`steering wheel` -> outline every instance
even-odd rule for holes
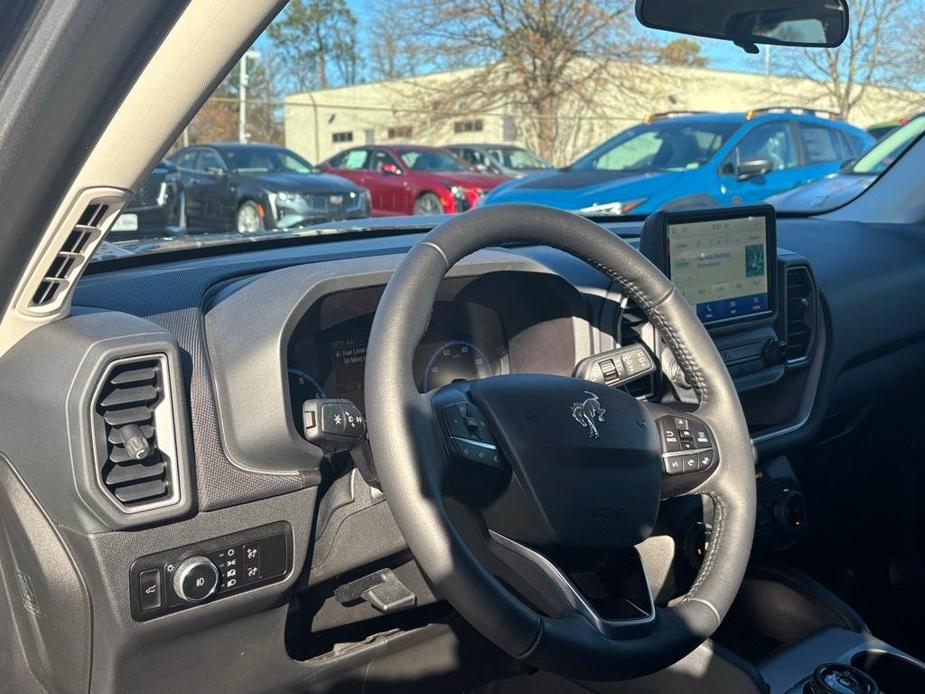
[[[741,584],[752,544],[756,504],[753,449],[737,393],[710,336],[672,283],[629,244],[597,225],[573,214],[535,205],[508,205],[478,209],[445,221],[411,249],[389,281],[375,315],[368,346],[365,381],[369,438],[379,479],[397,523],[423,573],[438,593],[479,632],[511,655],[543,670],[587,680],[626,679],[656,672],[683,658],[711,635],[721,623]],[[515,374],[450,385],[421,395],[412,372],[412,357],[427,326],[440,282],[453,264],[476,250],[508,242],[524,242],[555,247],[585,260],[618,283],[660,332],[699,398],[696,410],[675,409],[636,400],[626,392],[588,381],[560,376]],[[654,606],[634,547],[652,532],[661,502],[686,494],[708,495],[715,506],[712,537],[701,567],[689,593],[663,607]],[[606,577],[588,581],[589,570],[568,573],[569,556],[610,556]],[[680,433],[683,447],[698,451],[692,466],[685,451],[673,451]]]

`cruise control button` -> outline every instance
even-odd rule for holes
[[[491,467],[501,467],[501,455],[495,446],[465,439],[454,437],[454,442],[461,457],[468,461],[475,462],[487,465]]]
[[[466,403],[457,403],[443,408],[443,412],[447,427],[451,435],[465,437],[468,433],[468,429],[465,422],[466,414]]]

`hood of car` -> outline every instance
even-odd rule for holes
[[[239,183],[262,187],[275,192],[318,193],[328,193],[347,192],[359,190],[356,184],[342,177],[326,173],[304,174],[293,172],[275,172],[262,174],[236,174]]]
[[[767,202],[771,204],[779,211],[793,211],[797,212],[826,209],[836,207],[848,202],[868,188],[877,179],[876,175],[859,175],[847,173],[836,173],[780,194],[768,198]]]
[[[492,193],[487,202],[495,203],[508,202],[533,202],[552,205],[566,209],[581,209],[589,206],[649,197],[670,187],[688,172],[654,172],[648,173],[609,171],[580,171],[557,170],[541,172],[510,182]]]

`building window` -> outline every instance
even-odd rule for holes
[[[353,131],[344,131],[342,132],[336,132],[332,134],[332,143],[346,143],[353,142]]]
[[[387,128],[387,139],[406,139],[412,137],[413,129],[411,125],[403,125],[401,126],[395,126]]]
[[[484,125],[481,119],[457,121],[453,123],[455,133],[482,132]]]

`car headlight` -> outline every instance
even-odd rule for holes
[[[279,202],[293,202],[301,198],[301,194],[297,193],[283,191],[276,194],[276,197]]]
[[[575,210],[577,213],[587,215],[624,215],[629,213],[647,200],[647,198],[640,198],[626,201],[619,201],[604,203],[598,203],[582,208]]]

